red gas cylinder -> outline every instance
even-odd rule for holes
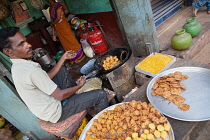
[[[80,37],[81,39],[86,40],[88,39],[88,34],[87,29],[84,23],[79,25]]]
[[[94,23],[90,23],[92,24],[88,24],[88,39],[87,39],[89,43],[92,47],[93,48],[95,53],[98,55],[105,54],[103,53],[107,52],[108,48],[107,46],[108,46],[102,33],[97,27]]]

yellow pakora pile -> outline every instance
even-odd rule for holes
[[[157,138],[158,137],[166,138],[168,135],[166,131],[170,131],[170,126],[167,122],[167,118],[163,116],[149,103],[138,101],[133,101],[135,100],[131,101],[131,102],[118,105],[113,109],[115,110],[107,110],[100,115],[99,114],[98,119],[95,119],[90,129],[86,132],[86,136],[85,140],[122,140],[129,139],[129,136],[130,137],[134,138],[132,140],[139,138],[146,140],[151,137]],[[160,126],[164,126],[163,130]]]
[[[168,100],[172,102],[179,107],[180,110],[185,111],[189,110],[191,105],[185,104],[182,103],[185,101],[185,98],[179,95],[182,93],[182,90],[186,90],[187,88],[183,83],[179,83],[183,80],[189,79],[187,75],[182,75],[182,73],[178,71],[175,72],[158,78],[155,82],[152,88],[152,89],[156,90],[152,92],[153,97],[154,96],[161,96]]]
[[[107,57],[103,62],[103,65],[102,65],[104,69],[104,70],[108,70],[113,68],[120,63],[119,58],[118,60],[117,56],[111,56]]]

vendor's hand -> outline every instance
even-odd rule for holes
[[[76,53],[74,51],[70,50],[68,51],[67,51],[63,54],[62,58],[66,60],[67,59],[72,59],[76,57]]]
[[[81,87],[86,83],[86,79],[85,81],[84,76],[81,76],[76,82],[77,86],[81,86]]]
[[[53,41],[57,41],[57,40],[56,36],[52,36]]]

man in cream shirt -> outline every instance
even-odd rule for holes
[[[2,52],[10,57],[13,64],[11,69],[12,75],[13,80],[18,93],[22,99],[34,115],[36,115],[40,119],[54,123],[64,120],[70,116],[80,112],[86,109],[95,106],[96,114],[108,106],[108,102],[106,93],[102,90],[95,90],[84,93],[78,94],[73,94],[85,84],[85,80],[81,76],[78,80],[77,84],[74,83],[69,74],[65,73],[66,69],[62,66],[65,60],[75,58],[75,53],[71,51],[66,51],[54,67],[47,73],[43,70],[41,68],[39,64],[30,60],[33,55],[32,50],[32,46],[26,40],[25,36],[21,33],[17,27],[8,27],[0,30],[0,49]],[[54,79],[59,79],[57,81]]]

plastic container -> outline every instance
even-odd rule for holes
[[[166,55],[168,56],[172,58],[173,58],[171,62],[167,65],[159,72],[156,74],[146,71],[142,70],[136,67],[142,62],[140,62],[135,66],[135,70],[138,72],[148,75],[154,77],[161,72],[165,71],[166,70],[174,63],[175,63],[176,59],[176,57],[170,55]],[[148,57],[156,54],[162,54],[160,53],[153,53],[148,56]],[[167,54],[163,54],[161,55],[165,55]],[[146,56],[145,60],[147,58]]]
[[[87,57],[92,58],[95,54],[92,48],[88,43],[87,40],[83,39],[80,39],[80,41],[82,45],[83,51]]]
[[[89,74],[90,73],[95,70],[94,64],[96,60],[97,59],[92,59],[88,61],[80,70],[81,73],[85,75]]]
[[[62,56],[64,53],[63,51],[59,51],[54,57],[55,60],[58,61],[59,61]]]

